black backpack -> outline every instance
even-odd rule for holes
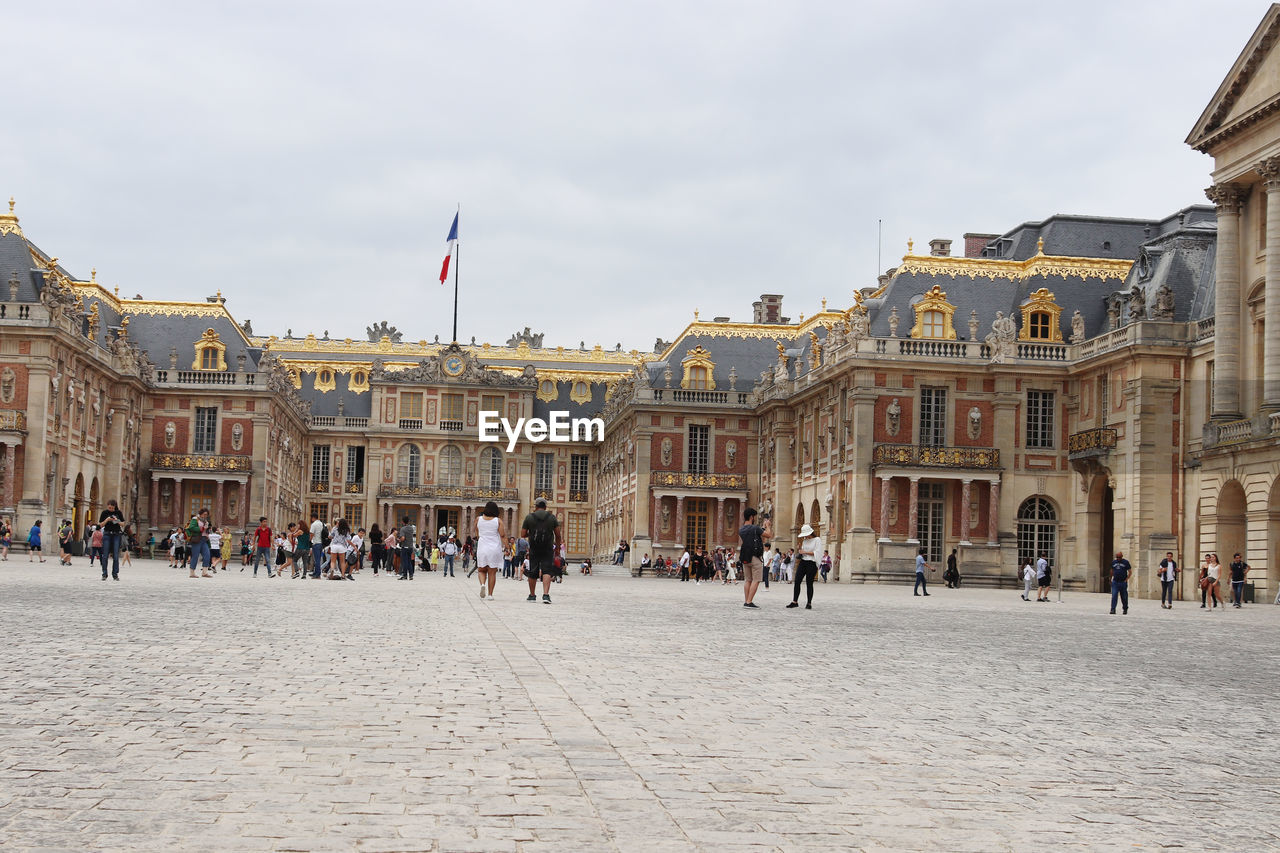
[[[529,546],[531,551],[545,552],[553,550],[554,545],[554,535],[552,529],[544,524],[540,523],[534,528],[529,530]],[[545,521],[545,519],[539,519],[534,515],[535,521]]]
[[[740,556],[744,561],[755,557],[763,557],[764,549],[763,545],[762,530],[758,525],[749,524],[742,527],[739,532],[743,542]],[[753,531],[747,531],[747,527],[756,527]]]

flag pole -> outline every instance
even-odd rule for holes
[[[458,304],[458,268],[460,264],[460,238],[455,242],[454,253],[454,271],[455,287],[453,317],[453,329],[452,340],[455,345],[458,341],[457,328]],[[457,212],[460,214],[460,204]]]

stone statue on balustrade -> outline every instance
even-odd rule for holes
[[[1081,312],[1077,309],[1074,313],[1071,320],[1071,343],[1081,343],[1085,338],[1085,323]]]
[[[1157,289],[1155,304],[1152,313],[1152,319],[1157,320],[1170,321],[1174,319],[1174,295],[1172,290],[1166,282]]]
[[[991,332],[985,337],[985,342],[990,348],[990,363],[1001,364],[1014,357],[1016,349],[1017,326],[1012,317],[1005,317],[1004,312],[997,310],[995,319],[992,323]]]

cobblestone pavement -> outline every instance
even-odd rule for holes
[[[476,851],[895,850],[980,851],[1181,849],[1247,851],[1280,849],[1280,767],[1274,691],[1280,671],[1280,609],[1260,605],[1214,614],[1187,602],[1166,613],[1153,601],[1137,602],[1129,616],[1109,616],[1103,596],[1078,594],[1042,607],[1008,592],[935,588],[927,600],[900,588],[819,585],[814,611],[783,609],[789,590],[761,592],[759,612],[741,607],[741,589],[654,579],[572,578],[552,590],[553,606],[526,603],[524,585],[503,581],[493,603],[479,600],[474,580],[426,575],[409,584],[364,572],[356,583],[272,580],[236,571],[197,581],[155,562],[124,569],[121,582],[100,582],[96,568],[30,564],[22,558],[0,564],[0,619],[7,641],[0,655],[0,848],[9,849]]]

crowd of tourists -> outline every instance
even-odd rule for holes
[[[507,531],[496,502],[490,501],[465,536],[449,527],[420,532],[407,516],[384,531],[378,524],[353,529],[346,518],[326,522],[313,513],[310,521],[288,522],[284,529],[273,530],[262,516],[255,528],[239,533],[213,523],[208,508],[197,511],[185,526],[171,528],[160,541],[151,536],[147,546],[167,552],[169,567],[189,569],[189,577],[213,578],[218,571],[229,572],[238,554],[239,572],[264,570],[266,578],[317,579],[352,581],[366,568],[376,575],[412,581],[418,572],[440,572],[442,576],[479,575],[481,599],[492,600],[498,578],[528,581],[528,601],[536,601],[537,583],[543,581],[542,601],[550,603],[550,584],[562,582],[568,558],[557,520],[540,498],[518,531]],[[806,609],[812,609],[815,580],[827,582],[836,565],[814,524],[801,526],[799,548],[773,548],[771,522],[748,507],[739,533],[740,547],[686,548],[677,560],[644,553],[636,574],[678,575],[682,583],[744,585],[744,607],[755,608],[754,597],[760,584],[782,583],[794,586],[790,608],[798,607],[803,586]],[[97,521],[84,531],[83,555],[101,566],[101,578],[119,580],[120,564],[131,565],[131,553],[139,553],[140,543],[115,500],[108,500]],[[1033,583],[1037,590],[1036,602],[1049,602],[1053,571],[1045,551],[1025,560],[1018,572],[1023,582],[1022,599],[1029,602]],[[1224,573],[1216,553],[1207,553],[1198,573],[1202,609],[1226,609],[1221,586]],[[1128,614],[1128,587],[1133,567],[1118,551],[1111,565],[1111,613]],[[1159,564],[1162,609],[1173,609],[1175,584],[1182,570],[1170,551]],[[1237,552],[1228,568],[1232,606],[1240,609],[1251,568]],[[61,565],[71,565],[77,536],[70,520],[63,519],[56,532]],[[28,560],[46,562],[42,521],[36,521],[27,533]],[[934,571],[921,548],[915,559],[915,595],[929,596],[927,575]],[[0,518],[0,559],[7,560],[15,535],[8,518]],[[960,588],[961,578],[954,548],[942,577],[949,588]],[[631,548],[623,540],[613,554],[617,565]],[[578,571],[592,574],[591,560],[584,559]]]

